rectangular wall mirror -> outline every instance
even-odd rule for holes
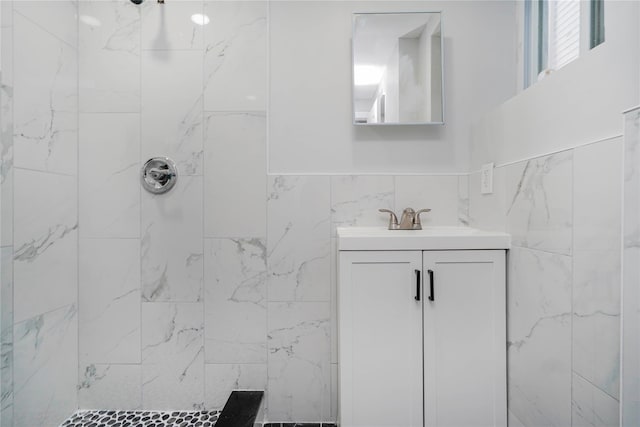
[[[353,19],[352,49],[353,61],[352,65],[353,85],[353,123],[359,125],[436,124],[444,124],[443,101],[443,52],[442,21],[440,12],[408,12],[406,13],[355,13]]]

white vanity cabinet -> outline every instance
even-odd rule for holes
[[[460,240],[460,234],[476,232],[471,229],[448,229],[454,242],[446,238],[442,229],[405,233],[411,241],[403,243],[400,234],[396,231],[371,230],[378,236],[356,235],[363,230],[339,229],[338,310],[339,426],[344,427],[506,427],[506,341],[505,250],[509,245],[509,235],[493,233],[494,241],[481,240],[492,233],[479,232],[472,241]]]

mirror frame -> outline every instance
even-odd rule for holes
[[[353,12],[352,17],[351,57],[351,98],[352,104],[351,108],[352,118],[352,125],[357,126],[405,126],[428,125],[445,125],[445,79],[444,66],[445,60],[443,22],[443,14],[441,10],[438,11],[423,11],[401,12]],[[441,72],[441,89],[442,95],[441,99],[442,117],[442,121],[432,122],[410,122],[366,123],[356,122],[355,94],[354,92],[355,84],[355,45],[356,21],[358,16],[367,15],[381,15],[424,14],[440,14],[440,28],[441,38],[440,42]]]

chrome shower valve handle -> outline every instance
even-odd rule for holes
[[[141,182],[144,189],[154,194],[160,194],[165,193],[174,187],[177,180],[177,171],[175,163],[171,159],[164,157],[155,157],[147,161],[142,168],[141,173]]]

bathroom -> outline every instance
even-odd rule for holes
[[[635,170],[640,158],[640,2],[595,0],[577,2],[583,11],[598,7],[603,16],[601,42],[554,72],[533,74],[531,42],[539,28],[529,19],[539,1],[432,1],[158,0],[0,0],[0,233],[1,427],[57,427],[78,410],[221,411],[233,390],[265,390],[258,422],[274,426],[304,423],[315,426],[339,423],[338,227],[388,226],[389,217],[377,209],[431,208],[421,219],[424,227],[467,227],[509,233],[511,241],[507,256],[505,369],[509,427],[640,426],[640,273],[638,231],[640,224],[640,177]],[[352,104],[352,37],[354,13],[442,12],[443,123],[379,126],[354,124]],[[147,159],[166,156],[174,161],[178,178],[170,192],[155,195],[142,189],[140,172]],[[481,191],[482,166],[491,163],[492,191]]]

